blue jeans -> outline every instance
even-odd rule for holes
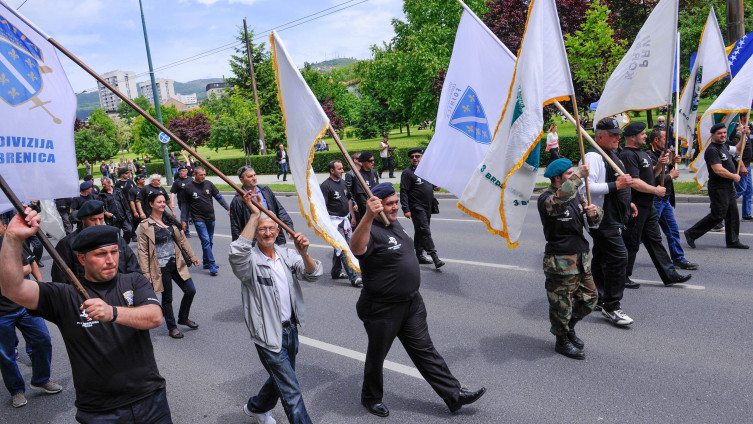
[[[31,384],[39,386],[48,382],[50,378],[50,369],[52,349],[49,333],[43,318],[30,316],[25,308],[20,310],[0,317],[0,370],[4,383],[11,395],[25,392],[25,384],[16,362],[15,357],[16,340],[17,340],[15,328],[19,329],[26,343],[27,347],[31,349],[32,375]]]
[[[256,396],[250,397],[247,406],[250,411],[256,413],[264,413],[274,408],[279,398],[282,402],[287,417],[290,423],[312,423],[304,404],[299,384],[295,372],[295,360],[298,349],[298,334],[297,329],[295,325],[283,329],[281,350],[277,353],[256,345],[257,352],[264,367],[270,375]]]
[[[736,193],[738,198],[742,195],[742,217],[751,217],[751,208],[753,197],[753,181],[751,175],[751,166],[746,166],[748,173],[745,177],[741,175],[741,180],[735,184]]]
[[[215,221],[195,221],[194,224],[198,237],[200,238],[203,256],[203,265],[214,265],[215,261],[212,250],[213,244],[213,237],[215,225]]]
[[[679,227],[674,215],[674,210],[668,199],[654,197],[654,206],[657,212],[659,219],[659,224],[666,237],[669,250],[670,256],[674,265],[678,265],[688,261],[684,256],[684,251],[681,245],[679,235]]]
[[[283,175],[283,180],[286,180],[286,176],[288,172],[289,173],[288,167],[288,163],[286,161],[285,163],[281,163],[279,164],[280,170],[277,174],[278,179],[280,175]]]

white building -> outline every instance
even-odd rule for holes
[[[198,103],[197,99],[197,95],[198,94],[195,93],[186,95],[181,94],[177,94],[176,99],[183,103],[187,105],[191,105],[196,104]]]
[[[226,88],[228,87],[228,83],[222,82],[220,83],[213,83],[207,84],[206,88],[207,98],[211,98],[211,94],[215,94],[216,97],[220,97],[226,93]]]
[[[156,78],[155,81],[157,88],[159,103],[163,104],[171,98],[176,97],[176,94],[174,88],[174,80],[168,79]],[[142,96],[148,99],[153,106],[154,104],[154,97],[152,91],[151,80],[138,83],[139,92],[140,92]]]
[[[105,80],[130,99],[138,98],[137,85],[135,78],[135,72],[116,70],[102,75]],[[103,85],[98,82],[98,91],[100,102],[100,106],[107,111],[115,111],[122,100]]]

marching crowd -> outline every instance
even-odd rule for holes
[[[310,422],[295,372],[299,328],[306,316],[300,281],[315,281],[323,272],[322,263],[308,254],[309,240],[300,233],[290,234],[293,248],[274,220],[259,211],[252,198],[293,230],[293,221],[268,186],[259,186],[253,166],[242,166],[237,173],[245,195],[236,194],[229,205],[214,184],[206,179],[206,170],[187,159],[182,163],[170,160],[176,178],[168,194],[159,175],[134,174],[137,164],[106,171],[97,186],[91,175],[84,177],[78,197],[54,200],[67,234],[55,248],[90,297],[82,302],[67,272],[53,263],[50,283],[41,281],[41,244],[36,237],[40,219],[38,202],[32,202],[22,215],[3,213],[0,237],[0,370],[14,407],[26,405],[25,386],[16,362],[19,328],[33,365],[31,387],[54,395],[64,388],[50,380],[51,342],[44,320],[57,324],[68,351],[76,393],[77,421],[84,423],[120,422],[171,423],[164,378],[158,372],[148,330],[160,327],[164,319],[170,338],[183,339],[179,326],[200,327],[189,315],[196,292],[189,267],[202,265],[214,277],[220,273],[213,252],[215,201],[228,211],[232,236],[229,260],[232,271],[240,281],[245,321],[259,357],[270,376],[259,392],[244,404],[244,412],[261,423],[275,423],[269,412],[280,399],[290,422]],[[648,132],[645,123],[632,123],[622,130],[616,120],[608,117],[595,125],[596,141],[603,153],[592,147],[576,169],[568,158],[555,159],[543,174],[552,181],[537,201],[546,242],[543,264],[552,333],[556,336],[555,351],[571,358],[585,359],[584,342],[576,335],[574,326],[596,308],[615,326],[629,326],[635,321],[623,311],[623,289],[640,287],[630,279],[638,248],[643,244],[665,286],[684,283],[692,277],[679,271],[699,268],[685,257],[675,216],[673,182],[681,156],[673,155],[667,140],[667,128],[659,124]],[[400,193],[389,183],[379,183],[381,171],[393,172],[391,147],[386,137],[379,146],[384,168],[377,173],[372,152],[353,153],[354,168],[347,172],[341,160],[329,162],[329,176],[320,186],[331,219],[360,263],[360,275],[344,250],[334,248],[330,277],[347,279],[362,291],[355,307],[368,337],[361,401],[369,413],[384,417],[390,414],[383,398],[383,361],[397,337],[420,372],[453,413],[480,398],[486,389],[463,389],[433,344],[426,323],[426,311],[420,292],[420,264],[443,267],[430,232],[431,215],[439,212],[435,186],[414,173],[424,153],[420,148],[407,152],[412,164],[402,172]],[[743,196],[743,220],[750,220],[751,126],[744,122],[727,141],[726,127],[720,124],[711,128],[712,144],[703,152],[709,172],[710,213],[685,233],[687,246],[724,221],[727,248],[748,249],[738,238],[740,222],[735,198]],[[190,223],[201,241],[201,260],[188,243]],[[410,237],[397,220],[399,210],[413,222],[414,238]],[[176,320],[173,308],[173,281],[183,293]],[[277,158],[286,161],[287,153],[281,145]],[[594,244],[592,251],[583,231],[589,232]],[[737,172],[736,149],[744,166]],[[620,134],[625,137],[624,148],[619,148]]]

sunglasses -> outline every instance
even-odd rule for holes
[[[368,162],[374,163],[375,161],[375,159],[371,159],[369,160],[365,161]],[[362,160],[361,162],[363,162]]]
[[[423,156],[420,154],[415,154],[410,156],[411,159],[416,158],[420,158]]]

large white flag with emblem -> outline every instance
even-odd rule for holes
[[[297,191],[301,212],[315,232],[332,246],[346,251],[349,264],[360,273],[358,261],[351,252],[346,241],[329,218],[324,198],[311,165],[314,157],[315,145],[328,131],[330,124],[327,116],[290,57],[277,33],[273,32],[270,36],[270,43],[277,80],[279,104],[282,110],[287,136],[290,169]]]
[[[728,127],[728,137],[734,129],[740,113],[746,113],[750,110],[753,99],[753,61],[749,60],[732,80],[727,87],[703,114],[698,126],[699,137],[698,142],[700,151],[696,159],[690,166],[692,170],[696,172],[695,180],[700,188],[708,181],[708,171],[704,157],[705,149],[711,141],[710,128],[717,123],[723,123]]]
[[[16,195],[23,201],[77,196],[79,192],[73,132],[76,106],[76,97],[57,57],[54,47],[47,41],[49,37],[24,17],[0,0],[0,172]],[[6,196],[0,191],[0,212],[13,208]]]
[[[557,100],[566,100],[574,91],[566,52],[560,28],[560,24],[554,0],[530,0],[528,18],[507,101],[497,130],[488,152],[473,174],[463,193],[458,206],[468,214],[486,223],[489,231],[505,237],[510,248],[517,246],[528,204],[534,188],[539,162],[539,146],[543,132],[543,107]]]
[[[594,122],[630,110],[647,110],[670,104],[673,85],[678,13],[678,0],[661,0],[655,7],[639,32],[631,47],[610,76],[602,93],[594,118]]]
[[[445,188],[459,198],[474,171],[484,158],[503,110],[515,67],[515,57],[468,7],[463,4],[464,10],[458,28],[451,58],[440,99],[435,128],[435,133],[415,173],[436,185]]]
[[[718,23],[713,6],[712,6],[702,33],[695,62],[682,92],[678,108],[679,121],[675,126],[678,136],[682,141],[682,146],[687,147],[692,140],[696,125],[696,116],[701,93],[715,82],[730,74],[729,64],[723,38]]]

